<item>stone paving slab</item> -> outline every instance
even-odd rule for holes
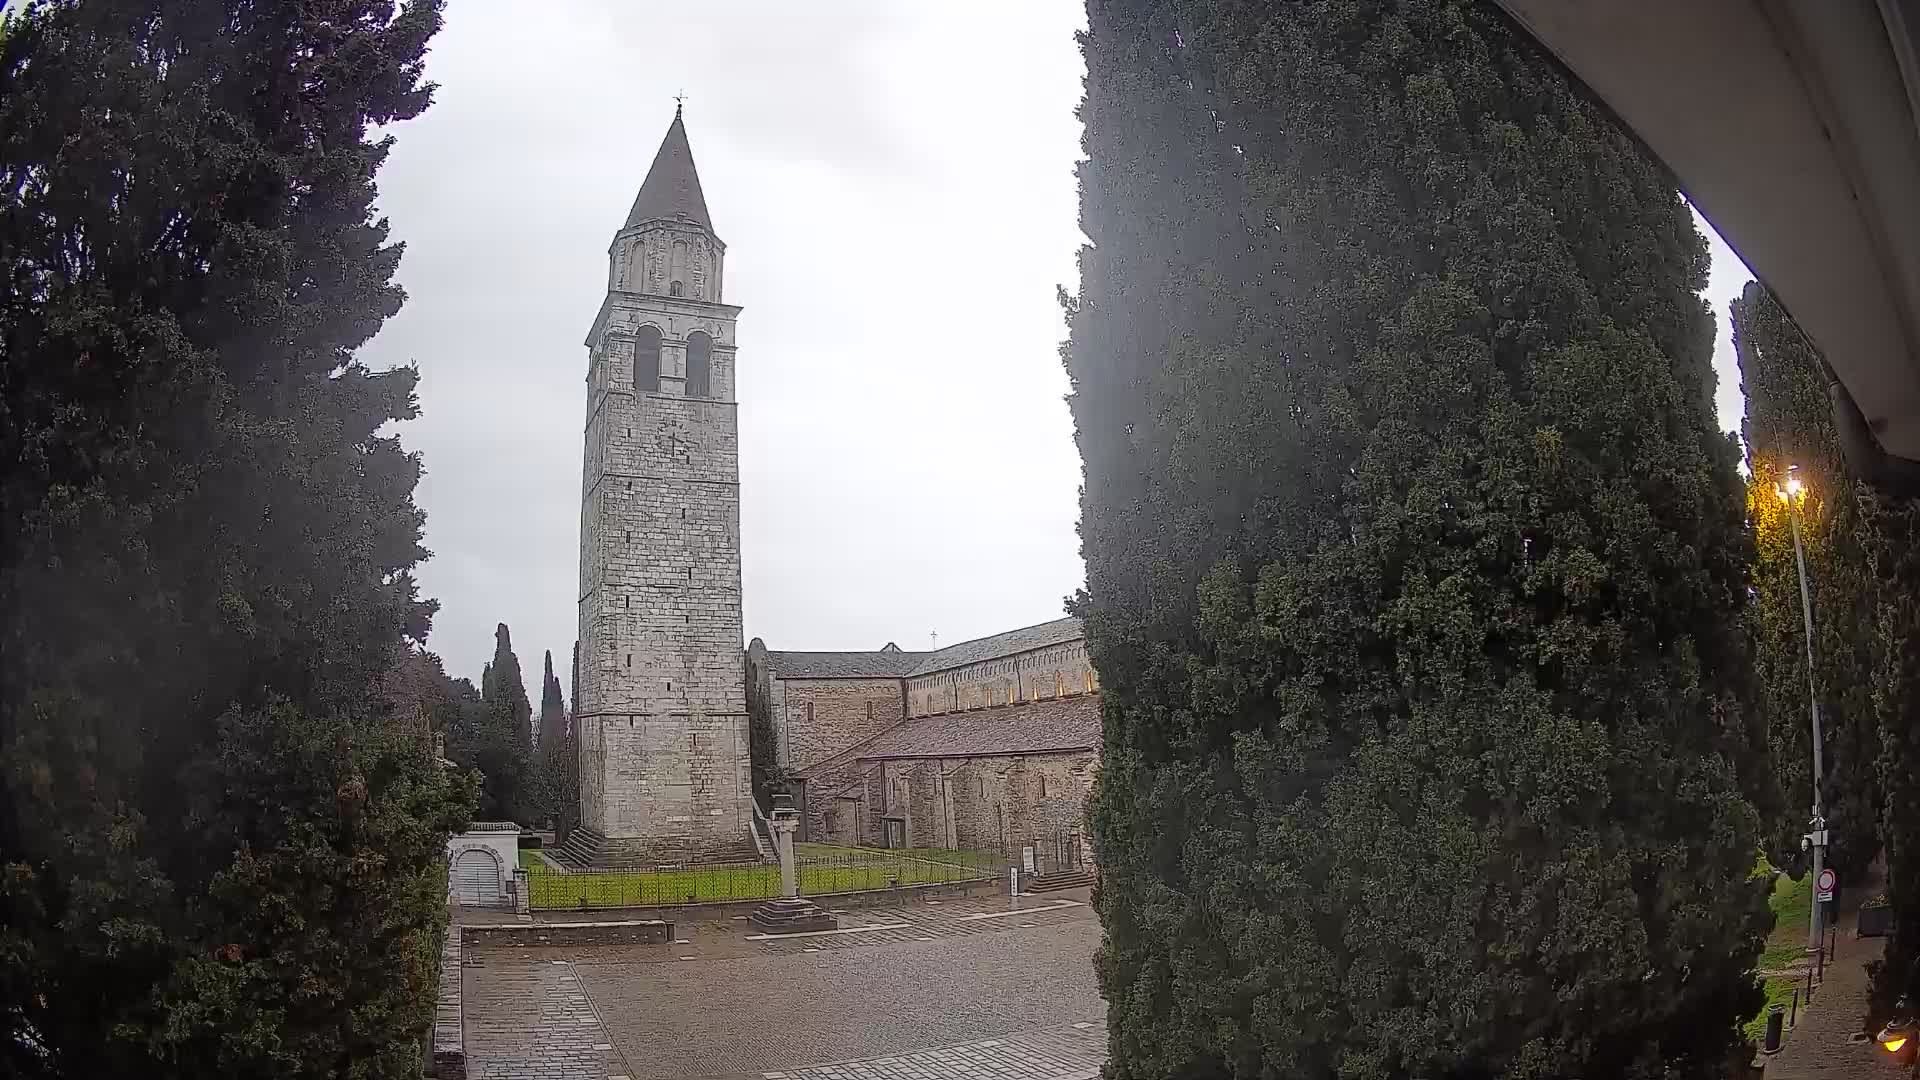
[[[1004,897],[848,913],[849,921],[885,929],[834,937],[754,941],[746,924],[730,921],[684,929],[685,937],[663,945],[508,948],[469,945],[464,959],[469,1075],[477,1080],[763,1080],[762,1073],[789,1071],[805,1080],[945,1080],[953,1077],[1053,1080],[1096,1076],[1104,1048],[1103,1012],[1090,964],[1100,929],[1090,906],[1052,896],[1011,901]]]
[[[759,1077],[762,1073],[811,1069],[825,1062],[912,1057],[928,1050],[1006,1038],[1012,1033],[1093,1023],[1106,1015],[1091,968],[1100,933],[1097,921],[1089,916],[1053,925],[812,952],[767,952],[728,959],[667,964],[602,960],[578,963],[578,970],[628,1068],[620,1070],[634,1080]],[[1025,1075],[976,1071],[973,1076]]]
[[[472,1080],[601,1080],[627,1071],[571,962],[527,959],[517,952],[501,950],[467,951],[463,975],[468,1077]]]
[[[743,917],[676,926],[678,937],[662,945],[549,946],[529,945],[523,951],[527,957],[570,960],[585,965],[612,963],[670,963],[726,959],[773,954],[800,954],[1036,928],[1097,918],[1083,892],[1017,898],[997,896],[836,911],[843,932],[792,936],[768,935]]]
[[[911,941],[922,941],[1016,929],[1027,929],[1092,918],[1092,909],[1084,902],[1068,898],[1021,898],[1016,907],[1003,898],[935,906],[917,905],[910,908],[883,909],[841,914],[841,933],[755,939],[766,951],[780,953],[808,952]]]
[[[1106,1031],[1103,1023],[1081,1022],[1065,1028],[1044,1029],[903,1054],[761,1073],[761,1080],[1003,1080],[1095,1080],[1106,1058]]]

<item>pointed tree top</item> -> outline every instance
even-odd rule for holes
[[[711,231],[712,226],[695,166],[679,104],[676,113],[624,224],[629,227],[648,220],[677,218],[689,220]]]

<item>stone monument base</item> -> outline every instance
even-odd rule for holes
[[[748,917],[752,923],[769,933],[796,933],[838,929],[837,918],[810,899],[803,897],[790,897],[770,900],[758,908]]]

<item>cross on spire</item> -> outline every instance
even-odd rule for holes
[[[676,119],[680,118],[686,96],[683,90],[672,96],[676,103]]]

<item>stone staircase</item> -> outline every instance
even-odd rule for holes
[[[548,854],[556,861],[570,869],[586,869],[592,867],[601,855],[606,845],[606,838],[594,830],[577,826],[570,833],[565,843],[548,850]]]
[[[565,868],[578,871],[609,870],[636,870],[730,863],[760,863],[761,857],[753,834],[744,832],[730,844],[719,846],[675,839],[649,841],[613,840],[592,829],[577,826],[563,844],[548,853]]]
[[[756,850],[762,862],[777,862],[777,854],[769,823],[756,798],[751,802],[752,810],[751,836]]]
[[[1054,870],[1039,874],[1027,880],[1023,886],[1023,893],[1044,893],[1093,886],[1095,879],[1095,874],[1090,868]]]

